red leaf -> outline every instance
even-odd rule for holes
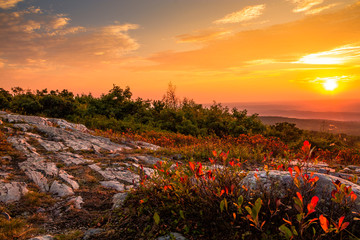
[[[303,199],[302,195],[298,192],[297,193],[296,192],[297,196],[301,202],[302,203],[303,203]]]
[[[291,167],[289,167],[288,170],[292,178],[293,175],[293,172]]]
[[[340,231],[341,231],[346,228],[349,224],[349,222],[346,222],[342,224]]]
[[[217,157],[217,153],[218,154],[214,149],[212,152],[212,153],[214,157]]]
[[[320,224],[323,230],[327,233],[329,229],[329,222],[326,217],[325,217],[322,215],[320,215],[319,220],[320,220]]]
[[[189,162],[190,169],[194,172],[195,170],[195,164],[193,162]]]
[[[357,195],[353,192],[349,195],[351,196],[351,200],[354,201],[357,199]]]
[[[341,226],[345,217],[346,216],[341,216],[343,217],[340,217],[338,225],[339,228]]]

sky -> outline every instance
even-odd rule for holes
[[[25,89],[67,89],[79,94],[91,92],[95,96],[108,92],[114,84],[122,87],[129,86],[134,96],[146,99],[161,99],[167,89],[169,82],[176,86],[176,93],[180,98],[187,97],[199,103],[220,102],[245,102],[304,101],[331,99],[331,101],[360,100],[360,0],[354,0],[101,0],[0,0],[0,87],[9,90],[13,87],[19,86]]]

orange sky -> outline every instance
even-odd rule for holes
[[[192,98],[198,102],[252,102],[324,99],[360,99],[360,1],[302,0],[239,1],[227,0],[221,3],[213,0],[176,1],[154,0],[152,5],[145,1],[109,1],[103,6],[96,5],[94,0],[80,0],[72,5],[72,1],[42,1],[0,0],[0,87],[10,90],[14,86],[35,89],[68,89],[77,93],[91,92],[95,95],[106,92],[115,84],[130,87],[135,97],[158,99],[162,97],[170,81],[176,85],[178,96]]]

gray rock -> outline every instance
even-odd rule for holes
[[[73,205],[76,209],[80,209],[82,208],[81,206],[84,202],[82,197],[80,196],[76,196],[78,197],[71,198],[68,202],[69,205]]]
[[[34,127],[28,124],[13,124],[13,127],[19,129],[24,132],[26,132],[30,130],[33,130],[34,128]]]
[[[63,162],[67,165],[76,164],[74,165],[85,164],[90,163],[94,161],[86,159],[85,159],[81,156],[80,155],[69,152],[59,152],[61,153],[57,153],[55,156],[57,159]]]
[[[48,182],[45,176],[41,173],[36,171],[28,170],[24,173],[38,186],[42,192],[46,192],[49,191],[49,187]]]
[[[123,191],[125,190],[124,185],[125,184],[122,184],[117,181],[100,181],[100,184],[105,187],[114,189],[118,191]]]
[[[289,172],[272,170],[267,173],[265,171],[249,172],[247,176],[240,181],[240,186],[244,185],[251,191],[258,190],[265,191],[272,194],[278,196],[276,197],[282,198],[287,195],[287,190],[293,186],[293,180]],[[340,181],[340,182],[352,187],[352,189],[356,195],[360,197],[360,186],[349,181],[333,176],[325,174],[319,173],[315,173],[313,177],[317,176],[319,179],[316,184],[314,195],[315,195],[321,199],[328,199],[331,195],[331,191],[335,189],[333,182]],[[360,204],[360,198],[358,197],[356,200],[356,205]],[[258,178],[254,177],[257,173]]]
[[[39,155],[36,151],[36,149],[29,144],[28,145],[27,140],[24,136],[20,136],[20,135],[18,136],[12,136],[7,139],[8,142],[11,143],[14,148],[23,153],[27,156],[39,156]]]
[[[141,141],[135,141],[134,143],[140,147],[140,148],[144,149],[148,149],[154,151],[159,150],[157,149],[161,148],[160,146],[145,142]]]
[[[110,168],[108,168],[104,169],[104,170],[97,165],[95,164],[93,164],[89,166],[89,167],[100,174],[107,180],[118,180],[127,182],[131,184],[132,183],[138,183],[140,179],[139,175],[136,174],[122,167]]]
[[[10,156],[2,156],[1,159],[9,161],[12,161],[12,157]]]
[[[136,156],[136,158],[150,165],[154,165],[159,161],[161,161],[161,159],[151,156],[145,155],[143,156]]]
[[[59,172],[59,177],[61,177],[61,178],[72,186],[72,188],[76,190],[79,189],[79,184],[74,180],[73,179],[74,177],[66,172],[67,171],[61,170]]]
[[[72,188],[64,184],[62,184],[55,180],[52,184],[50,188],[50,192],[59,196],[59,197],[63,197],[67,196],[74,195]]]
[[[98,228],[92,228],[94,229],[89,229],[84,233],[83,240],[87,240],[92,238],[90,237],[94,237],[93,236],[101,233],[105,230],[104,229]]]
[[[179,240],[187,240],[182,234],[174,232],[169,233],[168,235],[162,236],[157,238],[157,240],[174,240],[172,239]]]
[[[29,239],[30,240],[55,240],[55,238],[53,236],[49,235],[45,235],[43,236],[39,236]]]
[[[125,200],[128,194],[127,192],[120,192],[122,193],[118,193],[113,196],[113,209],[118,208],[122,206],[123,206]]]
[[[26,188],[26,183],[20,182],[13,182],[7,183],[0,180],[0,202],[9,203],[17,201],[19,201],[22,195],[26,194],[28,191],[27,186]]]
[[[46,161],[43,157],[39,157],[35,156],[37,157],[29,157],[26,161],[19,163],[19,166],[22,170],[27,171],[37,171],[42,172],[49,176],[57,176],[59,171],[55,163]]]

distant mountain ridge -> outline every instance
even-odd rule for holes
[[[349,135],[360,136],[360,121],[338,121],[323,119],[304,119],[292,118],[277,116],[259,116],[260,120],[265,124],[269,125],[273,125],[277,123],[284,122],[292,123],[296,124],[296,127],[301,128],[299,129],[318,131],[333,133],[335,134],[344,133]]]

